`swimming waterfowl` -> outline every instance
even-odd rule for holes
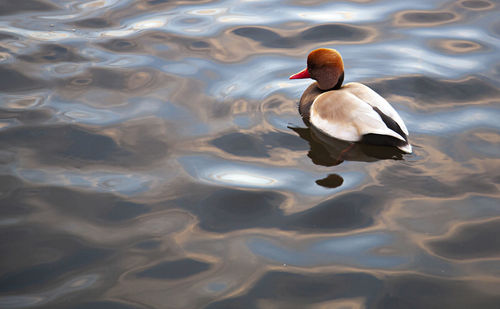
[[[300,100],[299,111],[305,122],[313,126],[327,135],[345,141],[390,146],[394,146],[406,153],[412,153],[412,148],[408,140],[409,133],[403,121],[397,112],[387,101],[368,86],[355,82],[348,83],[342,86],[344,78],[344,67],[341,55],[335,49],[320,48],[311,52],[307,59],[307,68],[289,77],[292,79],[311,78],[316,81],[305,90]]]

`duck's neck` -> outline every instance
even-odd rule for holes
[[[339,77],[337,84],[330,90],[333,90],[340,89],[342,86],[342,84],[344,80],[344,73],[343,71]]]

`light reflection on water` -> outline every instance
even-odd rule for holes
[[[219,161],[212,158],[198,157],[183,157],[181,161],[190,175],[197,179],[224,186],[232,187],[274,189],[275,190],[285,190],[306,195],[330,195],[336,190],[327,190],[310,181],[312,177],[320,178],[323,174],[316,173],[312,175],[300,170],[288,168],[286,169],[269,166],[262,166],[246,164],[242,164],[237,162],[228,163],[222,160]],[[342,190],[345,190],[359,185],[363,180],[363,173],[347,172],[342,175],[344,180]]]
[[[12,296],[4,297],[0,299],[0,305],[4,308],[22,308],[43,305],[53,300],[66,295],[73,292],[83,290],[92,286],[98,280],[98,275],[85,275],[71,280],[56,288],[52,290],[41,293],[34,295]]]
[[[391,243],[389,235],[373,233],[362,235],[352,235],[344,237],[335,237],[330,239],[313,242],[311,240],[309,246],[302,247],[299,251],[291,248],[282,248],[262,239],[250,239],[248,242],[249,246],[254,253],[290,266],[299,266],[304,267],[321,266],[334,264],[376,269],[382,268],[393,269],[408,261],[408,257],[397,256],[393,254],[385,254],[381,255],[371,251],[381,248]]]
[[[498,121],[500,114],[498,109],[485,106],[481,108],[470,107],[468,108],[458,108],[454,110],[443,111],[430,114],[420,115],[401,112],[404,117],[412,128],[412,132],[423,134],[442,135],[452,133],[458,133],[479,127],[483,128],[500,129],[500,124]]]
[[[190,1],[71,1],[33,0],[20,2],[0,1],[0,248],[2,255],[0,274],[0,307],[5,308],[336,308],[497,308],[500,300],[499,188],[499,41],[498,3],[489,0],[435,1]],[[375,89],[394,105],[408,126],[415,154],[402,156],[384,148],[358,146],[342,157],[345,142],[329,140],[304,126],[295,105],[310,81],[288,81],[288,76],[304,67],[308,51],[320,47],[334,47],[344,55],[347,82],[362,81]]]

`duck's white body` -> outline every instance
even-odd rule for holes
[[[394,145],[408,154],[412,152],[412,147],[407,141],[408,131],[402,119],[393,107],[383,98],[370,88],[360,83],[349,83],[339,89],[324,92],[318,95],[313,101],[310,107],[309,122],[324,133],[335,138],[352,142],[357,142],[362,141],[364,136],[371,134],[389,136],[401,141],[401,145]],[[383,119],[380,113],[392,119],[399,127],[402,132],[398,132],[390,128]]]

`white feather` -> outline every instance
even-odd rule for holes
[[[406,141],[402,136],[387,127],[378,113],[374,111],[371,105],[352,92],[350,87],[344,87],[338,90],[329,91],[320,95],[315,99],[311,108],[310,121],[314,126],[330,136],[340,139],[353,142],[360,141],[363,135],[368,134],[378,134],[391,136],[403,141]],[[376,105],[380,110],[379,104],[387,111],[392,109],[397,116],[397,112],[382,98],[386,106],[377,100]],[[388,110],[387,106],[391,107]]]
[[[393,119],[400,127],[405,134],[409,136],[409,132],[406,126],[402,119],[395,109],[381,96],[373,90],[367,86],[356,82],[352,82],[345,85],[341,88],[347,90],[368,104],[379,109],[383,113]]]
[[[400,150],[404,152],[409,154],[412,153],[412,147],[409,143],[407,144],[406,144],[402,146],[397,146]]]
[[[342,140],[354,142],[359,141],[361,137],[357,128],[348,123],[339,123],[333,122],[321,117],[314,109],[311,109],[310,120],[313,125],[318,129],[324,133],[328,135]]]

